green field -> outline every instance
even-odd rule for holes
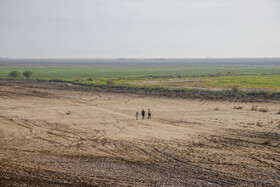
[[[0,78],[12,78],[7,75],[12,71],[16,70],[22,73],[26,70],[34,72],[31,79],[50,80],[57,80],[83,83],[89,85],[105,85],[107,80],[113,80],[116,85],[121,85],[143,87],[183,88],[219,88],[223,89],[235,87],[242,89],[261,89],[275,91],[280,90],[280,66],[276,65],[238,65],[227,64],[193,65],[181,63],[162,63],[164,64],[156,63],[106,63],[102,64],[79,65],[70,64],[66,65],[58,64],[30,65],[26,64],[18,65],[0,65]],[[88,81],[87,78],[92,78],[94,81]],[[227,72],[234,72],[234,73],[227,75]],[[25,79],[22,75],[18,78]]]

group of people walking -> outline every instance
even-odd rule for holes
[[[143,119],[145,119],[145,113],[146,113],[144,109],[143,108],[141,112],[142,118]],[[151,119],[151,111],[152,110],[148,109],[148,115],[147,119]],[[138,116],[139,114],[137,111],[136,113],[136,120],[138,120]]]

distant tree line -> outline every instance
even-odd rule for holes
[[[15,78],[14,79],[19,77],[21,73],[18,71],[13,71],[11,72],[10,72],[8,76],[11,77]],[[29,79],[33,74],[33,72],[31,71],[25,71],[21,74],[25,77],[27,78],[25,79]]]

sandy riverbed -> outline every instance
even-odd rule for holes
[[[44,185],[48,184],[59,185],[109,185],[124,186],[131,185],[140,186],[144,185],[199,186],[203,185],[218,186],[238,186],[242,184],[251,186],[280,185],[280,117],[277,113],[280,109],[280,101],[272,101],[265,103],[254,103],[260,108],[267,108],[268,112],[251,111],[252,103],[240,103],[157,97],[133,94],[125,94],[111,93],[73,89],[69,86],[45,83],[2,81],[0,83],[0,186],[13,185]],[[152,119],[135,120],[135,112],[143,109],[152,109]],[[234,109],[235,106],[243,106],[240,110]]]

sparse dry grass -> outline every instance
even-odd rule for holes
[[[257,111],[264,112],[268,112],[270,110],[267,108],[261,108]]]
[[[273,141],[271,140],[266,140],[266,142],[265,140],[263,144],[266,145],[273,145]]]
[[[251,108],[252,111],[257,111],[258,110],[258,106],[253,104]]]
[[[234,110],[235,109],[239,110],[245,108],[242,106],[234,106]]]
[[[255,124],[259,127],[263,127],[263,125],[259,122],[258,122]]]

